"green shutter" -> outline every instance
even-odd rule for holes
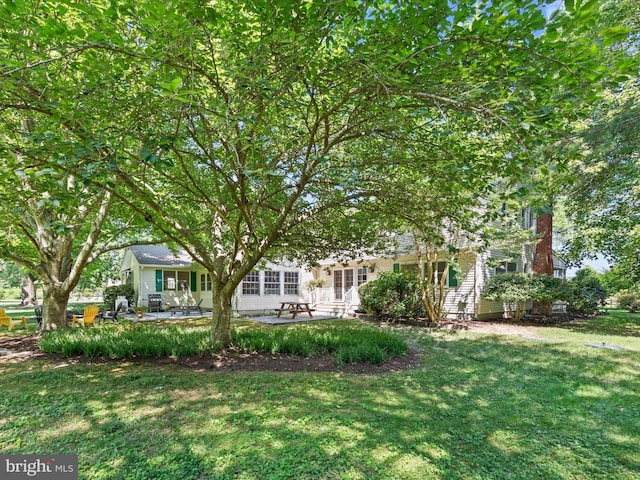
[[[191,274],[191,291],[193,292],[197,291],[197,276],[195,271],[192,271]]]
[[[457,278],[456,271],[452,266],[449,266],[448,277],[448,283],[450,287],[456,287],[458,286],[458,282]]]
[[[393,272],[396,273],[400,272],[400,264],[396,263],[397,264],[393,264]]]
[[[156,270],[156,292],[162,292],[163,290],[163,271],[161,270]]]

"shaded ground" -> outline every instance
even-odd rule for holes
[[[230,348],[218,354],[183,358],[142,358],[130,360],[120,360],[101,357],[89,358],[81,356],[65,357],[58,354],[48,354],[39,350],[37,344],[39,337],[38,336],[0,337],[0,359],[4,362],[12,362],[39,359],[69,364],[133,363],[142,364],[176,365],[195,370],[224,372],[243,371],[253,372],[266,371],[287,371],[292,372],[305,371],[357,373],[361,374],[389,372],[413,368],[419,366],[423,351],[413,344],[405,356],[393,359],[380,365],[374,365],[365,363],[338,365],[330,355],[308,358],[279,354],[253,353],[244,353]],[[483,322],[459,320],[441,323],[437,328],[446,329],[459,329],[483,333],[503,335],[513,335],[527,337],[536,337],[535,327],[541,323],[516,324],[497,322]],[[575,319],[568,318],[561,323]]]

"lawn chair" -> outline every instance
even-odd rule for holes
[[[0,328],[5,325],[8,327],[8,331],[10,331],[17,325],[22,323],[26,330],[27,326],[26,318],[23,315],[20,320],[14,320],[6,314],[5,310],[0,308]]]
[[[108,320],[112,320],[110,321],[117,322],[118,320],[118,314],[125,308],[123,303],[118,303],[118,304],[115,311],[105,311],[100,317],[101,321]]]
[[[202,314],[202,310],[200,306],[203,300],[201,298],[197,305],[193,305],[182,307],[181,308],[184,314],[184,315],[188,315],[192,313],[197,313]]]
[[[99,313],[99,307],[96,305],[90,305],[84,308],[83,316],[73,315],[72,320],[72,324],[80,323],[84,327],[91,325],[95,325],[95,319]]]

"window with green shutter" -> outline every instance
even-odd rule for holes
[[[451,266],[449,266],[448,277],[448,285],[451,287],[457,287],[458,285],[458,281],[456,273],[456,270]]]
[[[162,292],[163,290],[163,271],[161,270],[156,270],[155,272],[156,276],[156,280],[155,285],[156,292]]]
[[[192,271],[190,277],[190,288],[192,292],[198,291],[197,290],[197,275],[195,271]]]

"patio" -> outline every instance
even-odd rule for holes
[[[170,319],[186,319],[199,318],[205,316],[210,317],[212,312],[205,312],[202,314],[195,313],[185,314],[178,312],[145,312],[141,319],[137,318],[137,315],[129,313],[119,315],[119,320],[142,321],[154,321]],[[313,321],[334,319],[338,317],[334,315],[315,315],[311,318],[305,316],[292,318],[289,316],[283,316],[279,317],[275,314],[271,315],[252,316],[247,318],[264,324],[273,325],[287,324]]]
[[[321,320],[326,320],[338,318],[334,315],[316,315],[310,318],[303,316],[302,317],[296,316],[295,318],[279,317],[275,315],[270,316],[248,317],[251,319],[264,324],[275,325],[296,323],[316,321]]]

